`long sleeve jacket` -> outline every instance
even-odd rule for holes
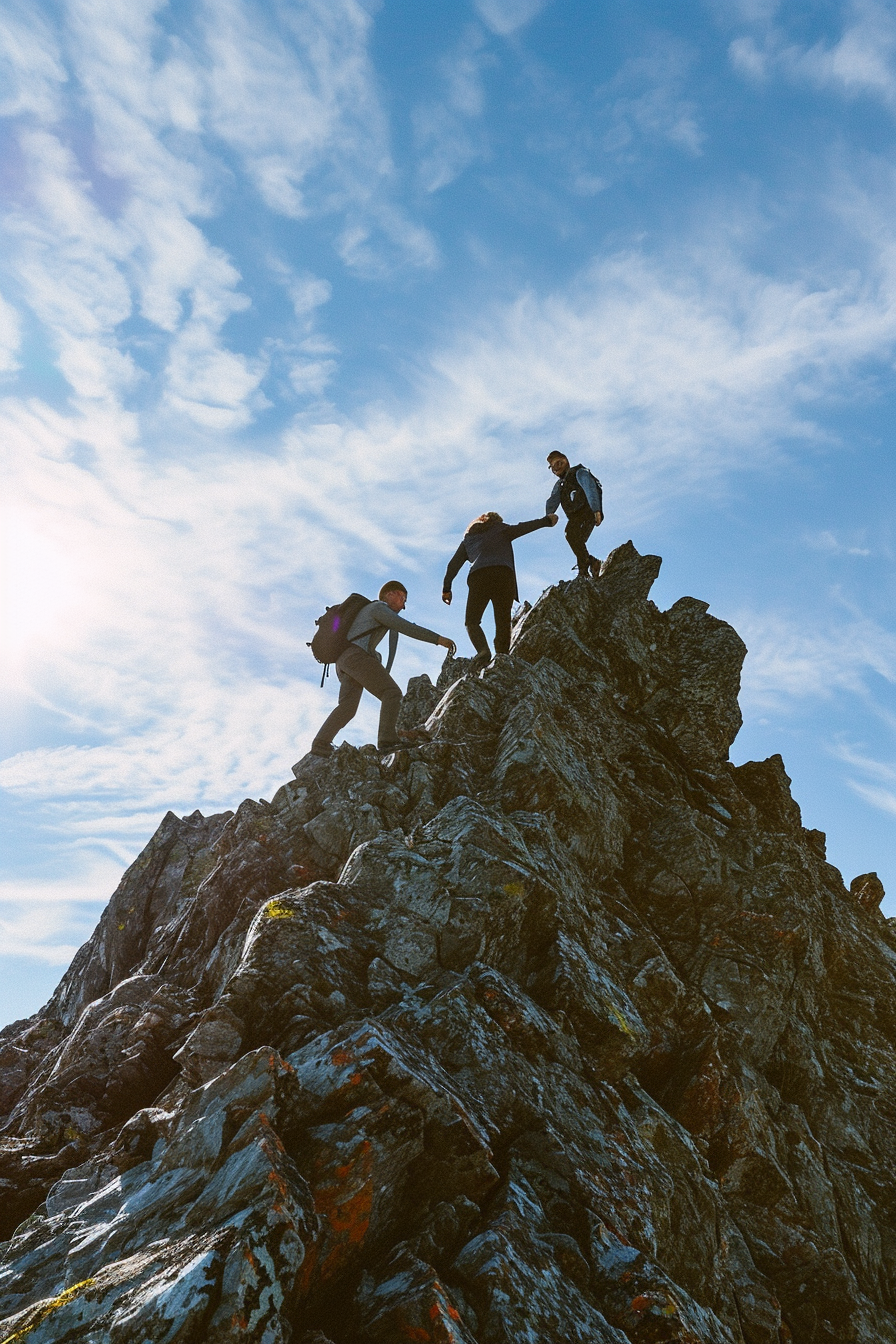
[[[550,526],[550,520],[546,517],[512,525],[497,522],[484,530],[467,533],[449,562],[442,587],[444,592],[450,591],[452,582],[464,564],[469,562],[471,566],[470,574],[478,570],[493,566],[505,565],[515,571],[512,542],[519,537],[543,527]]]
[[[412,638],[437,645],[440,637],[437,633],[409,621],[392,610],[385,601],[377,600],[370,603],[360,611],[352,624],[347,637],[350,643],[379,658],[376,649],[388,629],[390,635],[388,660],[386,670],[390,669],[395,656],[399,634],[405,634]]]

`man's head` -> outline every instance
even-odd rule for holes
[[[391,580],[382,586],[379,592],[379,599],[385,602],[394,612],[399,613],[405,608],[407,597],[407,590],[401,582],[396,580]]]
[[[555,450],[547,455],[548,468],[557,476],[562,478],[569,469],[570,465],[568,458],[561,451]]]

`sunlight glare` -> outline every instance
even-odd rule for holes
[[[42,535],[31,519],[20,513],[5,511],[0,517],[0,646],[4,660],[10,663],[21,662],[37,644],[45,646],[60,643],[83,596],[83,590],[76,562],[59,544]]]

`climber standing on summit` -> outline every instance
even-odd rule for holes
[[[586,542],[595,526],[600,526],[603,520],[602,486],[599,480],[583,465],[570,466],[568,458],[558,450],[553,450],[547,457],[548,466],[558,479],[546,503],[546,513],[556,521],[558,504],[562,508],[568,519],[565,531],[566,539],[575,556],[579,576],[598,577],[600,561],[588,552]]]
[[[320,757],[329,756],[333,752],[332,738],[356,715],[364,688],[368,690],[381,701],[378,735],[378,750],[386,754],[406,744],[413,734],[397,730],[397,722],[403,696],[400,687],[389,674],[395,655],[399,635],[403,633],[412,638],[445,647],[453,657],[457,648],[452,640],[402,618],[399,614],[407,603],[407,589],[400,581],[394,580],[383,585],[376,600],[363,606],[350,626],[347,646],[337,659],[335,664],[340,687],[338,704],[319,729],[311,745],[311,754]],[[385,668],[375,648],[389,630],[389,657]]]
[[[442,600],[449,606],[452,600],[451,584],[463,565],[469,561],[471,566],[468,578],[469,590],[465,614],[466,629],[480,663],[490,658],[489,646],[481,624],[487,605],[491,602],[495,619],[495,650],[497,654],[509,652],[510,645],[512,604],[518,597],[512,541],[539,528],[555,525],[557,515],[509,525],[494,511],[481,515],[470,523],[459,546],[449,562],[443,583]]]

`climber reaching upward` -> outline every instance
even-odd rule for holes
[[[470,562],[471,567],[468,579],[469,590],[465,615],[466,629],[479,659],[487,659],[490,655],[488,642],[480,624],[487,605],[491,602],[495,619],[495,653],[509,653],[510,641],[511,607],[518,596],[512,542],[519,537],[540,528],[554,525],[558,519],[546,517],[513,525],[506,524],[499,513],[490,512],[481,515],[470,523],[459,546],[449,562],[443,583],[442,599],[448,605],[452,600],[451,584],[465,562]]]
[[[394,659],[399,635],[403,633],[412,638],[447,648],[453,657],[456,650],[453,640],[402,618],[399,614],[407,603],[407,590],[401,582],[393,579],[380,589],[378,600],[369,602],[361,608],[348,630],[346,647],[334,662],[341,687],[338,703],[316,734],[311,747],[312,755],[325,757],[333,753],[332,738],[356,715],[364,688],[381,700],[378,734],[378,748],[385,753],[403,745],[397,724],[402,698],[402,690],[389,674]],[[376,649],[388,629],[390,636],[389,658],[385,668]]]
[[[556,521],[558,504],[562,508],[568,519],[565,531],[566,539],[575,556],[579,576],[597,576],[600,562],[588,552],[586,543],[595,526],[600,526],[603,520],[602,485],[586,466],[578,465],[571,467],[568,458],[561,451],[553,450],[547,457],[548,466],[558,479],[546,503],[546,513]]]

